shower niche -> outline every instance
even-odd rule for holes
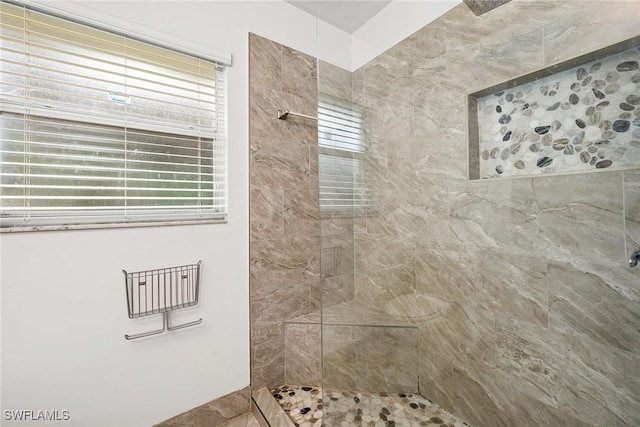
[[[469,176],[470,180],[558,173],[584,172],[639,167],[640,161],[640,36],[621,42],[472,93],[468,95],[468,114]]]

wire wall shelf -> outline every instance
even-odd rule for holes
[[[125,339],[130,340],[149,336],[197,325],[202,322],[202,318],[195,321],[173,326],[169,322],[169,312],[176,310],[194,306],[198,304],[202,260],[197,263],[173,267],[134,272],[124,271],[128,313],[129,318],[134,319],[159,314],[163,314],[163,325],[162,329],[131,335],[125,334]]]

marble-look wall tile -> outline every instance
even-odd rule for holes
[[[285,383],[290,384],[321,385],[322,381],[322,374],[321,370],[322,362],[321,358],[322,354],[321,349],[321,324],[314,324],[287,323],[285,326],[285,366],[286,370],[285,377]]]
[[[560,386],[560,376],[561,362],[564,357],[561,352],[561,347],[544,335],[529,333],[531,326],[513,323],[509,315],[500,313],[498,317],[496,328],[496,374],[518,384],[518,391],[553,407],[557,407],[557,397]]]
[[[553,406],[549,405],[520,392],[519,384],[508,378],[502,378],[499,370],[492,370],[482,373],[459,367],[454,367],[453,374],[453,380],[456,392],[456,398],[455,402],[456,410],[468,423],[481,426],[488,425],[509,427],[522,425],[551,426],[591,427],[593,424],[588,423],[569,415]]]
[[[476,279],[481,272],[481,266],[484,262],[483,258],[478,259],[468,250],[444,250],[440,248],[434,248],[426,244],[417,244],[416,249],[416,261],[415,272],[416,290],[450,302],[473,304],[488,310],[491,305],[491,295],[480,284]]]
[[[322,281],[321,298],[321,309],[327,309],[333,306],[350,301],[354,299],[354,273],[352,273],[329,277],[323,277]]]
[[[556,330],[572,335],[582,335],[587,336],[594,341],[613,348],[636,353],[640,351],[640,301],[633,301],[609,286],[606,280],[596,274],[587,274],[583,271],[567,263],[550,262],[549,270],[550,326]]]
[[[356,390],[370,392],[414,393],[418,391],[417,358],[417,328],[397,327],[348,326],[324,324],[323,329],[323,384],[327,389]]]
[[[258,287],[263,286],[278,286],[282,287],[286,284],[300,283],[310,279],[319,277],[319,249],[320,245],[318,237],[293,237],[283,239],[254,242],[250,248],[251,269],[250,274],[250,281]]]
[[[318,64],[318,90],[320,94],[345,101],[352,102],[353,100],[352,91],[352,73],[346,70],[324,61],[320,60]]]
[[[343,390],[357,390],[356,379],[356,352],[358,344],[356,334],[357,327],[353,326],[334,325],[326,323],[322,325],[322,355],[323,385],[326,389]]]
[[[611,259],[625,259],[624,248],[624,235],[622,177],[621,172],[583,174],[554,177],[543,177],[533,180],[535,192],[535,200],[539,209],[539,223],[540,227],[539,242],[545,246],[548,255],[561,257],[581,257],[594,258],[603,257]]]
[[[353,99],[367,106],[363,112],[367,144],[376,149],[368,160],[369,183],[378,195],[376,210],[354,221],[355,247],[355,301],[410,314],[421,294],[448,304],[442,314],[427,319],[410,319],[418,326],[418,367],[420,391],[473,425],[568,425],[636,425],[639,411],[635,361],[640,290],[637,285],[637,271],[627,266],[630,240],[636,238],[636,171],[541,177],[467,183],[466,94],[476,90],[637,34],[638,2],[514,0],[478,18],[462,4],[352,74]],[[357,375],[336,366],[350,366],[362,344],[354,335],[343,338],[348,355],[325,366],[325,374],[349,378],[345,386],[357,385]],[[433,54],[419,55],[429,37],[434,39]],[[412,262],[408,262],[409,247],[413,249]]]
[[[532,252],[520,251],[505,251],[501,249],[473,248],[471,252],[473,259],[472,263],[477,266],[474,277],[476,286],[489,296],[484,297],[488,300],[490,310],[509,316],[512,322],[537,324],[544,327],[548,326],[549,308],[549,293],[547,267],[547,260],[544,255]]]
[[[435,135],[439,135],[442,129],[451,128],[464,132],[465,118],[465,97],[468,87],[461,87],[459,82],[453,81],[447,71],[434,75],[429,82],[416,88],[414,95],[414,137],[431,138]],[[423,144],[429,149],[447,149],[450,144]],[[448,105],[448,109],[441,109],[442,104]],[[440,102],[433,102],[436,98]]]
[[[317,105],[318,88],[317,77],[317,62],[316,58],[290,48],[284,46],[281,65],[283,92],[295,95],[304,99],[306,105]]]
[[[500,37],[494,34],[484,37],[478,35],[495,32],[496,23],[491,20],[479,19],[467,13],[455,13],[451,18],[445,17],[447,36],[447,69],[459,82],[463,82],[470,89],[487,87],[539,68],[543,65],[543,51],[542,47],[543,31],[542,27],[534,28],[523,26],[504,25],[504,36]]]
[[[318,199],[317,122],[290,117],[286,120],[278,120],[276,112],[280,109],[288,109],[302,114],[315,115],[317,107],[317,70],[315,58],[251,33],[249,39],[249,132],[250,154],[250,300],[251,338],[251,382],[255,389],[278,386],[285,382],[286,372],[302,375],[301,368],[306,362],[289,358],[293,365],[286,369],[285,320],[307,315],[320,306],[320,217]]]
[[[284,191],[284,235],[289,236],[320,236],[320,227],[319,194],[317,188],[315,191]]]
[[[250,180],[252,188],[262,188],[271,189],[308,191],[309,183],[309,151],[306,146],[297,144],[282,144],[280,140],[252,138],[250,145]]]
[[[453,384],[453,365],[452,361],[436,352],[432,351],[432,348],[423,341],[424,333],[418,328],[418,352],[419,358],[418,363],[419,391],[422,396],[426,396],[431,400],[438,403],[441,407],[450,412],[454,411],[454,402],[455,398]]]
[[[474,305],[465,305],[453,303],[442,315],[421,324],[420,332],[422,341],[428,348],[451,361],[457,366],[465,366],[477,369],[495,368],[495,345],[496,341],[495,320],[495,314]],[[428,357],[428,355],[421,355],[421,357]]]
[[[275,282],[269,285],[261,286],[260,289],[253,293],[251,300],[251,313],[252,319],[256,322],[261,322],[282,321],[299,317],[309,313],[310,297],[310,289],[313,282],[313,281],[291,282],[293,283],[281,282]],[[285,286],[281,283],[287,283]]]
[[[388,53],[384,53],[364,66],[364,105],[369,108],[391,103],[396,107],[403,109],[411,109],[413,104],[413,91],[410,86],[419,83],[411,77],[411,67],[405,62],[399,61],[392,55]]]
[[[282,80],[281,66],[284,47],[281,45],[263,37],[250,33],[249,36],[249,80],[252,87],[263,87],[270,88],[274,90],[283,91]]]
[[[277,110],[287,109],[300,113],[310,115],[315,114],[315,110],[310,107],[310,102],[298,96],[259,86],[250,86],[249,92],[250,102],[250,117],[249,128],[250,138],[265,138],[273,140],[278,139],[290,142],[295,142],[305,145],[315,145],[317,141],[317,123],[311,120],[291,116],[284,120],[277,119]]]
[[[629,256],[640,247],[640,171],[624,171],[624,191],[623,195],[624,199],[624,207],[626,248],[625,253]]]
[[[355,244],[355,296],[360,301],[365,301],[373,305],[378,305],[399,295],[414,292],[414,248],[412,243],[399,238],[381,235],[363,235],[357,234]]]
[[[545,63],[550,64],[574,57],[615,43],[638,35],[638,28],[640,24],[640,4],[636,1],[612,1],[602,0],[590,1],[571,0],[553,3],[553,10],[564,19],[551,19],[544,28],[544,41]]]
[[[640,358],[637,352],[631,353],[601,345],[588,338],[564,336],[564,354],[567,359],[561,377],[561,386],[558,397],[558,405],[566,414],[596,426],[610,425],[631,426],[640,425]]]
[[[284,339],[284,320],[275,320],[271,321],[257,320],[252,317],[251,322],[251,340],[250,355],[251,365],[250,370],[252,387],[256,388],[267,387],[272,387],[276,384],[280,384],[284,383],[285,376]]]
[[[418,245],[416,252],[416,289],[452,302],[462,302],[467,305],[476,306],[485,310],[496,311],[510,315],[513,321],[533,323],[548,326],[548,309],[547,262],[544,256],[533,253],[517,252],[512,254],[496,249],[470,247],[465,250],[452,251],[429,247],[425,245]]]
[[[250,237],[251,241],[255,241],[267,239],[275,239],[284,237],[284,194],[282,189],[261,186],[250,190],[250,211],[251,215],[250,220]]]
[[[455,390],[455,394],[454,413],[463,419],[468,423],[479,426],[501,426],[506,427],[513,425],[509,423],[507,415],[500,401],[490,393],[489,388],[493,382],[486,379],[489,375],[479,376],[471,370],[458,366],[454,366],[453,371],[453,382]]]
[[[359,327],[356,331],[356,336],[358,343],[356,350],[356,389],[369,392],[412,393],[418,393],[417,356],[417,328],[371,327]]]
[[[536,204],[533,181],[520,179],[495,182],[472,182],[452,185],[450,189],[450,215],[452,219],[451,225],[463,243],[496,248],[503,247],[526,251],[540,251],[544,249],[539,233],[540,224],[538,218],[538,210]]]

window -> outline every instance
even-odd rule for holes
[[[367,154],[362,127],[362,115],[360,110],[357,106],[324,96],[320,96],[318,111],[319,149],[320,209],[322,215],[355,215],[366,212],[367,208],[375,208],[375,197],[373,192],[367,184],[365,167]]]
[[[1,7],[0,56],[0,223],[3,229],[29,229],[46,226],[210,220],[225,220],[227,211],[225,118],[225,64],[207,60],[117,34],[2,2]]]

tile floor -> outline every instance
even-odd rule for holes
[[[221,424],[217,425],[217,427],[260,427],[260,425],[255,417],[252,413],[247,413],[233,418]]]
[[[323,397],[322,389],[318,387],[283,385],[272,390],[273,395],[296,425],[302,427],[354,427],[365,426],[384,427],[401,426],[412,427],[416,426],[469,427],[469,425],[450,414],[432,402],[417,394],[368,393],[337,391],[327,391]]]

